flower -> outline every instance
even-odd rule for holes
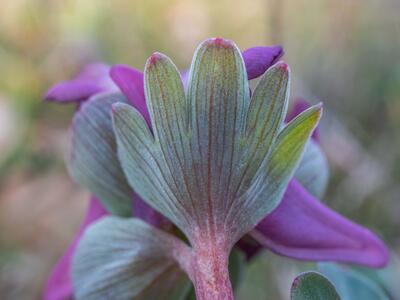
[[[118,90],[116,86],[109,76],[109,71],[110,67],[108,65],[101,63],[93,63],[86,66],[77,77],[72,80],[59,83],[48,90],[45,96],[45,100],[63,103],[78,102],[87,100],[91,96],[103,92],[117,91]]]
[[[62,256],[54,267],[51,274],[48,279],[45,290],[44,299],[70,299],[72,296],[72,291],[70,275],[71,267],[71,261],[77,245],[83,233],[88,226],[95,221],[108,214],[99,201],[92,195],[89,202],[89,206],[85,217],[76,236],[68,247],[63,256]]]
[[[277,207],[253,208],[254,212],[264,211],[264,214],[255,218],[259,223],[249,234],[263,246],[279,254],[299,259],[321,261],[330,260],[355,263],[373,267],[383,266],[387,260],[387,250],[383,243],[369,231],[337,214],[321,203],[294,178],[292,177],[283,196],[277,193],[276,198]],[[57,85],[49,91],[45,99],[63,102],[81,102],[91,97],[87,105],[83,104],[74,119],[72,131],[79,142],[81,131],[97,133],[88,121],[94,113],[100,115],[100,110],[89,105],[95,102],[114,109],[114,122],[120,122],[118,149],[130,146],[124,131],[126,126],[143,126],[124,123],[135,114],[115,99],[106,102],[98,93],[110,93],[120,90],[149,126],[153,125],[153,134],[162,141],[161,150],[173,161],[177,154],[171,152],[171,137],[165,128],[172,125],[178,133],[187,120],[179,119],[179,111],[171,111],[174,102],[156,103],[162,93],[166,99],[180,99],[181,94],[168,95],[180,89],[166,90],[160,77],[170,81],[175,72],[169,60],[161,54],[153,54],[146,65],[147,75],[146,82],[152,87],[145,93],[142,73],[125,65],[113,66],[109,72],[98,72],[94,78],[81,75],[76,79]],[[203,231],[192,225],[195,218],[199,227],[209,228],[208,215],[198,216],[208,209],[226,213],[227,207],[240,216],[241,211],[236,208],[234,203],[222,203],[210,208],[199,206],[198,201],[189,207],[179,203],[179,199],[171,198],[169,206],[158,202],[148,185],[144,174],[135,174],[127,180],[121,177],[115,184],[118,188],[110,187],[110,182],[100,182],[81,164],[87,164],[91,157],[99,154],[95,153],[97,145],[86,145],[85,149],[90,155],[81,157],[74,152],[70,153],[70,171],[73,177],[97,196],[102,204],[92,197],[88,213],[78,235],[56,267],[49,279],[45,292],[45,299],[64,299],[71,296],[72,290],[69,276],[71,257],[78,241],[88,225],[104,215],[104,207],[113,214],[126,215],[134,205],[134,216],[160,228],[167,228],[169,221],[151,207],[154,207],[182,230],[197,249],[199,257],[219,256],[204,245]],[[278,85],[277,92],[285,97],[288,74],[287,64],[281,63],[275,64],[283,53],[281,46],[250,48],[242,53],[247,73],[247,79],[257,78],[269,69],[269,74],[263,76],[261,88],[253,93],[253,99],[267,97],[264,93],[269,84]],[[209,39],[197,51],[198,61],[194,61],[192,68],[198,68],[189,80],[207,81],[208,71],[200,69],[205,59],[212,65],[214,57],[207,57],[208,51],[239,64],[232,67],[229,72],[236,72],[240,62],[235,53],[235,48],[231,42],[220,39]],[[230,231],[231,237],[222,236],[223,242],[218,246],[230,248],[244,233],[253,228],[253,224],[243,216],[234,220],[245,228],[231,224]],[[110,166],[96,166],[97,170],[94,174],[112,173],[110,181],[123,174],[130,173],[129,151],[118,155],[126,159],[124,173],[119,165],[110,171]],[[228,94],[230,98],[236,98],[238,110],[242,109],[241,97],[245,97],[246,83],[235,81],[236,76],[229,83],[233,88],[220,91],[220,98],[240,86],[243,94]],[[200,149],[199,156],[200,162],[206,154],[209,162],[215,159],[209,154],[218,152],[202,152],[202,146],[214,147],[209,141],[198,140],[196,150]],[[248,145],[260,165],[269,150],[261,151],[250,140]],[[218,175],[210,163],[206,170],[203,165],[199,164],[188,169],[195,170],[199,181],[206,171]],[[264,118],[271,107],[255,102],[254,129],[258,126],[258,112],[264,113]],[[173,169],[178,181],[184,179],[186,171],[179,168],[179,160],[165,166]],[[116,153],[117,145],[108,138],[107,148],[115,163],[120,164]],[[189,266],[180,266],[186,270],[204,267],[208,262],[200,260]],[[199,194],[207,192],[198,182],[190,182],[189,191],[197,184]],[[256,203],[260,195],[257,184],[250,195]],[[203,182],[210,189],[229,186],[220,178],[221,186]],[[262,140],[273,138],[260,129],[257,137]],[[198,285],[205,285],[198,277],[202,274],[189,274]],[[211,116],[199,116],[207,129]],[[160,182],[166,196],[171,196],[168,185]],[[232,139],[234,132],[225,132],[220,138]],[[251,176],[259,174],[252,171],[252,175],[243,174],[245,182],[251,182]],[[104,122],[111,123],[110,117],[101,110]],[[201,93],[202,91],[189,86],[189,93]],[[99,206],[103,208],[103,213],[91,215]],[[318,108],[308,112],[309,116],[318,115]],[[127,190],[125,199],[117,194],[122,190]],[[145,94],[153,102],[150,106],[146,101]],[[133,186],[137,194],[130,190],[127,181]],[[222,110],[234,114],[226,105]],[[229,153],[231,160],[235,155],[235,150]],[[153,162],[157,160],[149,155],[148,161]],[[281,105],[280,109],[283,117],[285,107]],[[145,195],[146,203],[137,195]],[[222,126],[217,119],[214,127]],[[119,203],[117,208],[113,199],[118,199]],[[181,149],[188,149],[182,141]],[[278,130],[279,119],[274,126]],[[169,84],[180,84],[177,80]],[[153,123],[156,118],[161,124]],[[177,124],[170,119],[177,118]],[[165,111],[157,110],[161,106]],[[157,170],[157,163],[152,166]],[[143,132],[143,137],[149,133]]]

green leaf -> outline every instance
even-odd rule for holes
[[[244,165],[238,186],[239,194],[246,190],[254,176],[259,168],[261,163],[270,151],[280,130],[287,111],[290,81],[289,67],[281,61],[267,70],[258,83],[253,93],[246,117],[246,133],[242,141],[244,150],[239,165]]]
[[[278,63],[268,69],[262,77],[255,88],[247,114],[246,127],[246,134],[245,143],[246,149],[244,158],[252,164],[257,170],[261,162],[267,154],[275,140],[280,130],[287,111],[289,94],[290,78],[288,66],[284,63]]]
[[[250,300],[280,299],[278,288],[278,274],[273,270],[272,265],[274,258],[271,254],[264,251],[262,251],[247,263],[242,281],[236,293],[236,300]]]
[[[245,254],[241,251],[235,248],[231,251],[229,259],[229,268],[230,280],[232,284],[234,291],[236,291],[236,290],[240,284],[243,278],[245,265],[246,263]]]
[[[322,275],[318,273],[313,271],[309,271],[301,274],[294,279],[291,290],[291,299],[294,300],[339,300],[340,298],[335,288],[331,282],[326,278]]]
[[[242,150],[241,139],[245,132],[246,115],[250,99],[248,82],[244,64],[240,51],[233,42],[218,38],[207,40],[200,45],[195,54],[191,65],[187,97],[191,108],[190,123],[191,137],[191,159],[193,166],[191,172],[193,173],[192,202],[196,212],[195,218],[198,226],[205,231],[216,226],[218,231],[225,230],[224,222],[226,214],[229,208],[235,208],[235,186],[239,178],[239,168],[238,163]]]
[[[318,144],[311,140],[307,144],[305,148],[304,154],[294,175],[299,182],[312,194],[316,197],[319,198],[323,196],[327,186],[329,177],[329,167],[325,156],[321,148]]]
[[[194,287],[192,286],[189,292],[189,293],[185,299],[186,300],[196,300],[196,297]]]
[[[186,134],[187,130],[189,113],[183,86],[178,69],[168,57],[160,53],[154,53],[148,60],[145,67],[144,79],[146,100],[148,104],[155,139],[164,147],[166,151],[172,151],[169,147],[174,148],[174,142],[180,142],[180,139],[175,136],[178,134]],[[183,154],[178,149],[174,149],[178,157]]]
[[[187,227],[189,221],[194,214],[193,203],[189,204],[192,198],[190,186],[193,186],[193,178],[191,177],[192,163],[190,159],[190,148],[188,134],[188,125],[189,113],[188,106],[184,90],[179,71],[169,58],[164,55],[159,53],[155,53],[148,59],[145,69],[145,91],[150,113],[155,140],[155,145],[153,146],[159,154],[159,163],[161,175],[169,187],[171,191],[170,195],[161,200],[163,203],[166,200],[171,201],[170,206],[176,206],[180,208],[180,212],[186,220],[185,224],[180,226]],[[183,222],[174,216],[169,215],[178,224]],[[157,205],[162,213],[165,209]]]
[[[391,299],[400,299],[400,287],[399,283],[398,278],[400,278],[400,259],[395,252],[392,251],[391,253],[389,262],[386,267],[379,269],[372,269],[363,267],[353,266],[352,268],[358,272],[359,272],[366,276],[378,284],[384,289]]]
[[[149,300],[153,299],[178,300],[184,300],[191,291],[191,284],[188,278],[178,266],[174,265],[167,269],[157,278],[149,285],[137,296],[129,300]]]
[[[188,168],[186,164],[188,161],[187,157],[190,151],[187,134],[188,118],[189,117],[185,95],[179,71],[169,58],[164,55],[159,53],[154,53],[148,61],[145,68],[145,91],[150,113],[155,141],[164,159],[164,171],[170,179],[168,182],[177,198],[184,199],[190,197],[188,186],[186,180],[188,176],[186,172]]]
[[[77,183],[85,187],[98,197],[108,211],[115,215],[124,216],[132,216],[132,191],[126,179],[122,169],[117,155],[116,142],[113,130],[111,116],[111,108],[114,103],[126,102],[126,99],[120,94],[97,95],[81,106],[79,111],[75,114],[72,125],[70,137],[70,148],[67,157],[67,166],[71,175]]]
[[[173,300],[184,299],[190,286],[190,282],[186,276],[179,268],[173,258],[178,248],[185,246],[174,237],[149,225],[141,220],[132,218],[105,217],[90,227],[85,233],[77,248],[73,261],[72,271],[73,285],[76,299],[94,300],[109,299],[129,300],[150,299],[164,299]]]
[[[360,273],[345,267],[341,266],[331,263],[319,263],[318,266],[320,271],[328,278],[332,281],[336,288],[342,300],[352,300],[356,299],[371,300],[389,300],[389,298],[382,289],[379,285],[369,278],[365,276]]]
[[[124,104],[118,104],[113,106],[113,114],[114,128],[117,139],[118,147],[118,153],[122,166],[130,184],[135,190],[146,202],[173,222],[186,234],[190,222],[187,211],[178,193],[179,186],[176,185],[166,163],[159,145],[154,139],[145,121],[139,112],[131,106]]]
[[[306,143],[320,118],[322,109],[320,105],[316,105],[306,110],[293,120],[280,132],[269,156],[264,160],[256,174],[251,186],[241,196],[241,210],[242,214],[232,219],[244,228],[251,229],[267,214],[273,210],[279,203],[282,197],[288,183],[297,167],[303,152]]]

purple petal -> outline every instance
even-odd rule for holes
[[[69,81],[63,82],[57,84],[50,89],[49,90],[46,95],[45,98],[46,101],[52,101],[66,103],[86,100],[86,99],[95,94],[96,94],[102,91],[96,84],[82,82],[78,80],[73,80]]]
[[[246,68],[248,77],[248,81],[249,80],[256,78],[262,75],[268,68],[274,64],[283,56],[284,52],[281,46],[275,45],[277,46],[261,47],[253,47],[245,50],[242,53]]]
[[[142,115],[145,119],[148,125],[150,125],[150,118],[145,99],[144,90],[143,73],[133,68],[123,65],[116,65],[111,68],[110,73],[111,78],[120,89],[125,96],[129,99],[131,103]]]
[[[185,90],[187,89],[189,77],[190,71],[190,69],[186,69],[186,70],[181,71],[181,79]]]
[[[117,88],[109,76],[109,71],[110,67],[101,63],[95,63],[86,66],[77,77],[69,81],[65,81],[57,84],[50,88],[45,96],[45,100],[50,101],[54,101],[63,103],[76,102],[82,101],[97,93],[116,91]]]
[[[62,256],[54,267],[47,281],[44,291],[43,300],[63,300],[72,298],[72,288],[70,275],[71,261],[77,245],[81,237],[85,230],[90,224],[107,214],[107,213],[99,201],[94,197],[92,197],[84,220],[77,234],[72,242],[67,249],[63,256]]]
[[[158,228],[165,228],[171,225],[172,223],[167,219],[159,213],[153,209],[136,194],[134,194],[133,199],[133,203],[134,213],[135,217],[139,218],[148,223]]]
[[[269,249],[281,255],[303,260],[322,261],[336,261],[359,264],[371,267],[382,267],[388,262],[388,250],[382,241],[367,229],[354,223],[333,211],[311,196],[296,180],[292,180],[289,185],[281,204],[256,227],[253,237]]]
[[[308,101],[307,101],[302,98],[299,97],[294,100],[294,103],[291,109],[288,113],[286,117],[285,122],[289,122],[302,112],[312,106],[311,105]],[[319,140],[319,124],[314,131],[312,135],[313,139],[318,142]]]
[[[256,78],[262,75],[267,69],[278,61],[282,57],[284,53],[282,47],[278,46],[272,46],[270,47],[256,47],[250,48],[242,52],[249,80]],[[181,72],[181,79],[186,90],[188,84],[190,69],[186,69]]]

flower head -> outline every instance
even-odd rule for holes
[[[314,158],[318,145],[306,146],[321,114],[320,105],[309,108],[284,125],[289,98],[290,74],[287,64],[275,61],[283,54],[281,47],[255,47],[241,53],[232,41],[217,38],[207,40],[200,45],[195,54],[186,84],[172,61],[163,54],[154,53],[147,62],[144,74],[125,66],[114,66],[109,73],[115,84],[100,92],[121,91],[116,94],[104,93],[100,94],[82,93],[81,86],[98,85],[89,78],[88,85],[82,84],[81,79],[65,83],[71,90],[68,99],[80,101],[91,96],[74,116],[68,164],[72,177],[98,197],[104,207],[112,214],[128,218],[108,217],[90,227],[79,246],[73,267],[75,294],[77,298],[100,299],[115,289],[122,298],[149,297],[147,287],[156,281],[161,287],[159,292],[172,293],[178,284],[186,284],[184,270],[195,285],[198,299],[231,299],[229,278],[227,274],[227,260],[230,251],[247,232],[262,245],[282,255],[309,260],[332,260],[356,263],[371,266],[381,266],[387,261],[387,250],[380,240],[367,230],[343,218],[316,200],[293,176],[304,178],[308,171],[295,172],[305,147]],[[190,246],[176,237],[170,221],[189,239]],[[261,76],[260,79],[250,98],[248,80]],[[177,275],[173,283],[163,276],[168,270]],[[48,299],[61,299],[50,295],[56,285],[48,285]],[[322,190],[309,185],[310,193],[320,194]],[[52,100],[62,98],[53,87]],[[146,222],[130,218],[132,214]],[[123,256],[114,254],[118,251],[125,251]],[[140,266],[149,266],[145,273]],[[70,264],[71,250],[66,259]],[[109,238],[107,244],[98,242]]]

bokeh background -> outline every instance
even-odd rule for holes
[[[70,241],[82,218],[87,202],[88,193],[71,181],[62,162],[67,140],[67,131],[74,107],[42,102],[42,95],[53,83],[70,78],[86,63],[96,61],[128,64],[142,70],[146,59],[153,51],[161,51],[169,56],[182,68],[188,67],[195,47],[206,37],[220,36],[234,40],[241,49],[256,45],[282,44],[293,73],[292,95],[302,96],[312,102],[323,101],[325,108],[322,124],[322,145],[328,156],[331,169],[330,185],[324,201],[343,214],[377,232],[398,253],[400,244],[400,0],[219,0],[145,0],[117,0],[113,1],[89,0],[1,0],[0,19],[0,299],[40,299],[41,288],[51,267]],[[269,295],[260,292],[257,299],[285,299],[285,290],[295,274],[288,275],[294,267],[291,261],[268,254],[268,258],[262,262],[272,275],[267,280],[273,289]],[[256,277],[254,282],[264,284],[264,280]]]

